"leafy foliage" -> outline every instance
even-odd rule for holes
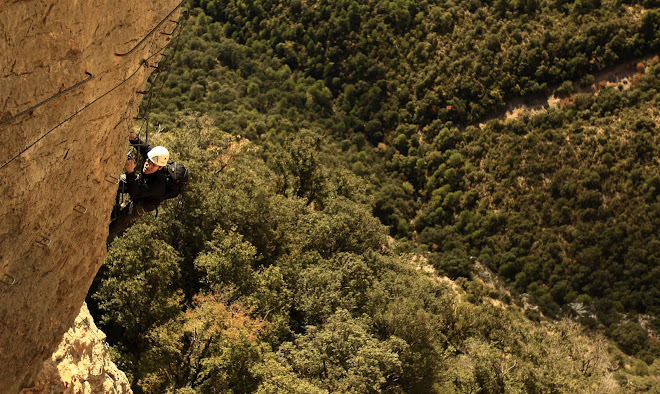
[[[247,392],[254,388],[255,380],[250,378],[249,367],[258,359],[262,351],[258,336],[264,326],[262,322],[251,318],[236,304],[229,305],[217,295],[197,296],[191,309],[180,316],[153,330],[149,336],[151,346],[143,357],[141,368],[150,371],[137,383],[145,392],[164,392],[172,389],[193,388],[198,391],[208,393],[233,391]]]
[[[95,283],[91,303],[137,392],[583,392],[617,390],[643,391],[657,385],[659,348],[648,333],[657,332],[660,176],[658,169],[658,60],[644,56],[658,52],[660,16],[650,3],[604,1],[341,1],[191,0],[180,42],[162,76],[163,88],[154,99],[150,119],[166,131],[153,136],[189,168],[192,177],[181,208],[166,205],[157,219],[146,218],[112,244],[104,267]],[[497,116],[511,100],[537,99],[555,92],[559,104],[505,120]],[[597,73],[633,59],[639,63],[628,84],[596,83]],[[603,333],[620,347],[615,350]]]

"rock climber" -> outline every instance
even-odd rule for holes
[[[133,147],[139,147],[140,154],[146,159],[141,173],[136,175],[135,171],[136,165],[136,160],[134,156],[129,155],[124,165],[125,173],[120,177],[116,203],[109,231],[109,237],[121,234],[137,218],[147,212],[155,210],[165,197],[168,173],[165,167],[169,159],[169,152],[165,147],[161,146],[152,147],[142,142],[135,132],[130,132],[129,141]],[[120,193],[128,192],[130,199],[129,203],[118,211]]]

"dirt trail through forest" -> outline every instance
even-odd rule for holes
[[[596,93],[605,86],[615,86],[621,90],[625,90],[631,87],[631,80],[634,75],[643,71],[638,69],[638,65],[642,64],[646,65],[649,61],[658,62],[658,55],[650,55],[645,57],[632,60],[626,62],[609,68],[598,73],[593,76],[593,81],[590,85],[582,87],[578,82],[573,83],[573,94],[578,93]],[[494,119],[507,120],[516,119],[526,113],[532,114],[552,108],[557,108],[563,99],[555,95],[556,87],[550,95],[538,95],[515,98],[509,101],[505,108],[488,117],[484,118],[477,122],[482,129],[487,121]]]

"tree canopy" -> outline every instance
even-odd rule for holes
[[[660,189],[657,85],[660,72],[660,13],[653,2],[624,1],[504,0],[286,1],[190,0],[178,36],[151,82],[150,121],[162,131],[151,137],[190,169],[191,179],[180,206],[166,202],[157,218],[149,215],[112,243],[88,300],[136,392],[392,392],[541,392],[648,391],[657,385],[660,371],[658,339],[660,298]],[[513,104],[540,102],[543,108],[506,114]],[[615,80],[614,75],[632,64],[625,79]]]

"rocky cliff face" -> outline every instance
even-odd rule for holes
[[[116,189],[114,179],[120,174],[127,146],[127,133],[133,125],[147,77],[160,60],[160,53],[171,37],[163,34],[172,32],[179,14],[179,0],[153,1],[109,1],[7,0],[0,3],[0,176],[0,393],[14,393],[31,386],[44,361],[52,355],[63,335],[74,323],[92,280],[104,258],[109,219]]]
[[[31,387],[22,390],[20,394],[57,393],[70,393],[74,394],[93,393],[131,393],[130,385],[124,373],[118,370],[115,364],[111,361],[105,341],[105,335],[97,329],[89,312],[84,304],[72,327],[64,334],[57,349],[44,365]]]

